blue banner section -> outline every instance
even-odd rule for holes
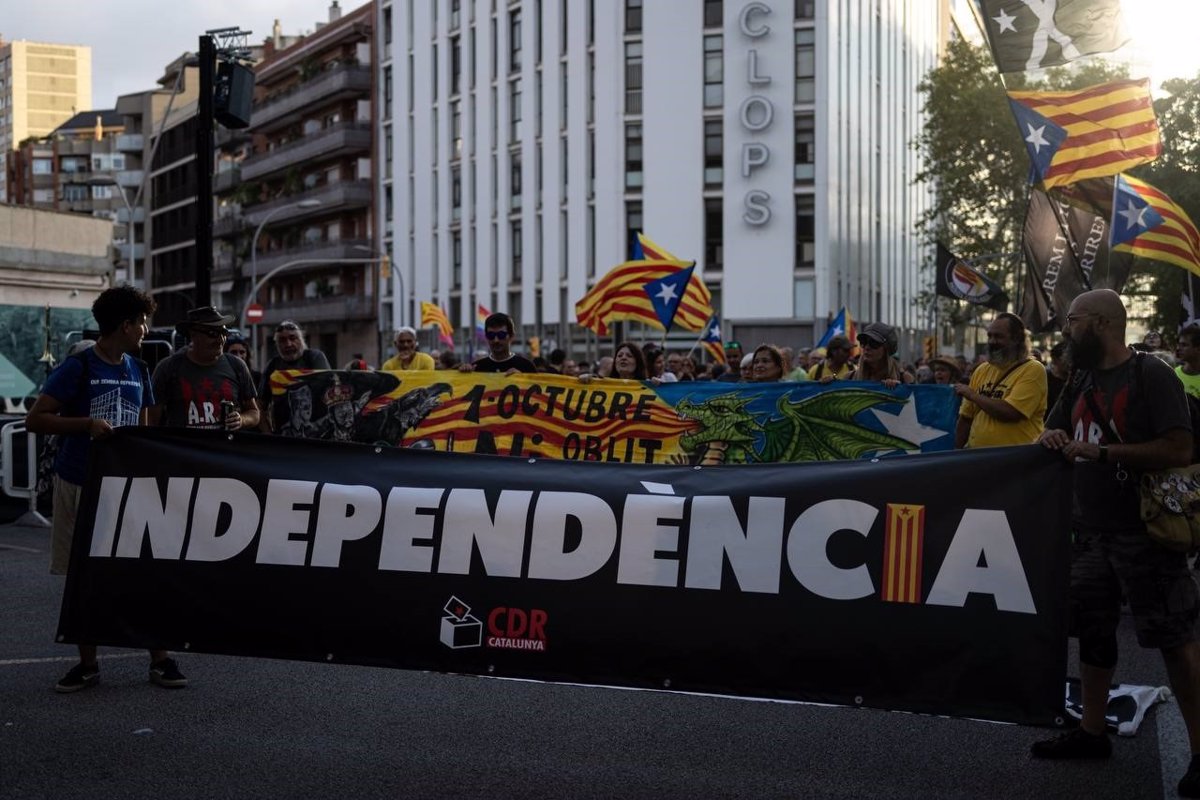
[[[681,418],[695,421],[699,427],[681,437],[681,448],[700,457],[700,463],[750,463],[853,459],[952,450],[960,399],[949,386],[903,385],[887,390],[880,383],[835,381],[831,383],[789,382],[755,384],[733,384],[717,382],[679,382],[655,386],[659,399],[674,408]]]

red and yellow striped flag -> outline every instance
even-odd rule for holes
[[[645,289],[646,284],[693,266],[692,262],[669,259],[647,259],[626,262],[615,267],[599,280],[593,287],[575,306],[578,323],[602,336],[608,334],[608,325],[616,321],[637,320],[661,330],[663,326]],[[698,274],[694,272],[674,317],[673,325],[692,331],[703,331],[713,314],[711,293]]]
[[[920,603],[922,594],[922,571],[925,506],[888,503],[886,517],[886,532],[881,599],[888,602]]]
[[[1119,252],[1129,252],[1142,257],[1170,263],[1200,275],[1200,233],[1186,212],[1166,194],[1147,183],[1127,175],[1121,175],[1118,180],[1124,182],[1126,192],[1130,191],[1162,217],[1162,223],[1145,231],[1125,243],[1115,245],[1113,249]],[[1122,191],[1117,191],[1114,211],[1113,231],[1119,230],[1117,216],[1129,214],[1129,206],[1122,206]]]
[[[1149,79],[1115,81],[1075,91],[1061,92],[1008,91],[1010,99],[1066,130],[1066,137],[1055,152],[1042,178],[1045,188],[1074,183],[1089,178],[1113,175],[1156,159],[1161,154],[1161,138],[1151,99]],[[1040,147],[1046,146],[1045,140],[1028,140]],[[1031,131],[1029,136],[1036,136],[1039,131]]]
[[[445,312],[438,304],[421,301],[421,327],[436,325],[438,329],[439,339],[448,344],[453,345],[453,328]]]

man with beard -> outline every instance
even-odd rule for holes
[[[956,430],[956,448],[968,448],[1028,444],[1036,441],[1042,431],[1047,399],[1047,381],[1045,367],[1030,357],[1025,325],[1016,315],[1002,311],[987,329],[989,359],[972,372],[969,385],[955,384],[954,391],[963,398]]]
[[[1116,633],[1123,597],[1127,599],[1140,646],[1160,649],[1189,737],[1193,760],[1177,788],[1180,796],[1200,798],[1200,649],[1194,632],[1200,600],[1184,554],[1165,549],[1150,538],[1139,515],[1139,486],[1141,473],[1188,465],[1192,454],[1191,420],[1183,387],[1168,366],[1153,356],[1134,353],[1125,343],[1126,311],[1117,293],[1106,289],[1083,293],[1071,304],[1064,331],[1074,376],[1050,415],[1039,441],[1074,464],[1072,527],[1074,532],[1069,602],[1069,632],[1078,638],[1083,708],[1081,725],[1073,731],[1032,745],[1034,757],[1053,759],[1102,759],[1112,755],[1105,720],[1109,688],[1118,658]]]
[[[260,427],[264,432],[278,432],[288,425],[290,414],[288,402],[283,396],[272,396],[271,383],[272,376],[276,371],[300,369],[327,370],[331,368],[325,354],[318,350],[307,346],[302,329],[295,321],[285,320],[275,328],[274,339],[278,354],[269,360],[262,372],[262,382],[258,393],[262,400],[264,412],[261,416]]]
[[[511,352],[511,345],[515,332],[515,327],[511,318],[506,314],[497,312],[486,318],[484,328],[489,350],[488,355],[478,359],[474,363],[462,363],[457,369],[466,372],[474,371],[481,372],[500,373],[511,375],[518,372],[527,373],[534,373],[538,370],[529,359]]]

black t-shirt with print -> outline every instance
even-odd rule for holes
[[[536,373],[537,369],[531,361],[520,355],[512,354],[509,358],[499,362],[488,356],[483,357],[473,362],[473,368],[475,372],[504,373],[514,368],[523,373]]]
[[[1113,369],[1093,371],[1083,376],[1074,389],[1068,385],[1046,423],[1046,428],[1066,430],[1073,439],[1107,445],[1144,442],[1160,437],[1175,428],[1191,430],[1190,413],[1182,385],[1170,367],[1155,357],[1137,354]],[[1073,523],[1087,528],[1111,530],[1140,527],[1138,484],[1140,475],[1111,459],[1107,462],[1077,462],[1074,466]],[[1090,393],[1103,419],[1096,419],[1085,396]],[[1118,479],[1118,469],[1128,473],[1124,481]],[[1108,428],[1110,417],[1117,430],[1116,434]]]

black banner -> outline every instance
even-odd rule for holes
[[[1110,228],[1112,213],[1113,177],[1086,180],[1047,191],[1032,189],[1023,230],[1022,247],[1027,268],[1019,316],[1036,333],[1060,328],[1071,302],[1082,292],[1092,289],[1108,288],[1121,293],[1131,270],[1132,257],[1129,253],[1110,252]]]
[[[719,467],[633,465],[514,459],[203,431],[124,428],[96,446],[81,503],[59,631],[62,641],[334,662],[861,705],[1045,724],[1062,714],[1066,629],[1068,466],[1040,447],[1001,448],[861,461]]]

